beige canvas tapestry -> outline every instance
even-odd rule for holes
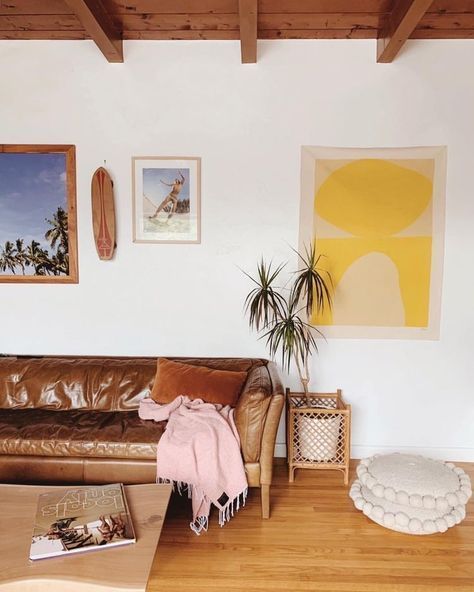
[[[321,256],[319,265],[330,274],[333,287],[333,306],[320,315],[312,314],[311,323],[322,327],[325,337],[439,339],[442,272],[444,249],[444,228],[446,147],[387,148],[382,149],[327,148],[304,146],[302,153],[300,228],[300,250],[313,239]]]

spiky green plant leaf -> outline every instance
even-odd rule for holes
[[[305,253],[302,254],[294,249],[302,263],[302,268],[295,272],[296,278],[293,284],[290,295],[290,300],[294,300],[295,303],[302,302],[308,318],[315,309],[317,313],[322,313],[326,305],[331,307],[332,303],[331,294],[328,283],[331,284],[331,278],[328,272],[317,267],[322,255],[317,255],[315,243],[311,243],[309,247],[305,246]]]
[[[321,334],[318,330],[307,323],[300,318],[295,307],[295,303],[285,303],[284,309],[279,317],[262,337],[266,338],[266,342],[272,357],[275,357],[280,350],[282,367],[288,371],[292,360],[296,359],[304,365],[311,353],[318,350],[315,338],[315,334]]]
[[[257,286],[247,295],[244,305],[246,313],[249,315],[249,326],[256,329],[258,331],[262,328],[266,327],[276,319],[277,319],[286,303],[282,295],[275,289],[273,285],[279,275],[285,264],[281,264],[272,270],[272,263],[267,264],[262,258],[257,267],[257,277],[255,278],[244,272]]]

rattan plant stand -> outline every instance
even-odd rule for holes
[[[344,484],[348,485],[349,477],[350,445],[351,406],[343,401],[341,390],[331,393],[309,393],[309,406],[304,393],[287,391],[287,457],[289,468],[289,481],[293,483],[295,469],[334,469],[344,472]]]

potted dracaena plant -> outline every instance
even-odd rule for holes
[[[286,263],[275,267],[261,259],[257,266],[257,276],[253,277],[244,272],[256,285],[245,298],[245,311],[248,316],[249,326],[260,334],[260,338],[265,338],[271,355],[273,358],[280,350],[282,367],[289,372],[292,361],[295,364],[303,389],[307,405],[310,406],[309,387],[310,378],[309,369],[309,357],[318,350],[315,337],[323,334],[308,322],[310,316],[313,312],[322,313],[325,307],[332,307],[331,289],[332,285],[329,273],[318,266],[322,255],[317,255],[315,243],[304,247],[304,253],[294,250],[298,257],[299,267],[291,281],[284,287],[276,287],[276,283]]]

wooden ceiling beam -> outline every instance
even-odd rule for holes
[[[71,8],[85,29],[109,62],[120,63],[124,61],[123,56],[123,48],[122,35],[115,27],[110,16],[100,0],[66,0],[67,5]]]
[[[396,0],[394,7],[387,20],[386,26],[382,30],[377,42],[377,62],[382,63],[389,63],[393,61],[424,15],[434,0]]]
[[[257,63],[257,15],[258,11],[257,0],[239,0],[239,20],[241,51],[241,59],[242,63]]]

